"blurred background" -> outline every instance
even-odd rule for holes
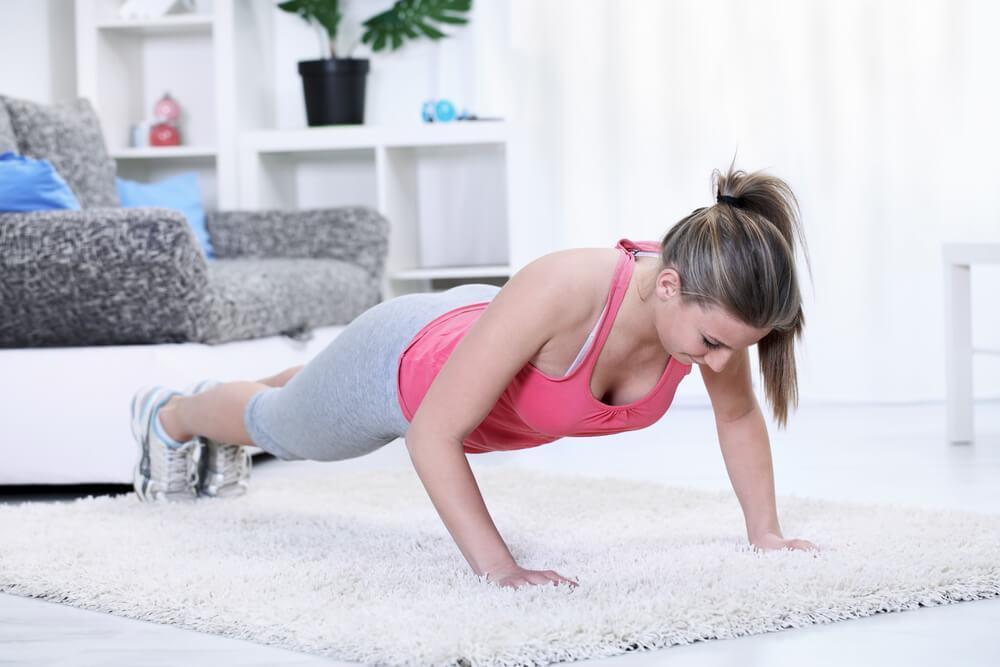
[[[942,242],[1000,242],[996,199],[999,95],[991,80],[1000,52],[995,33],[1000,6],[987,0],[863,1],[776,0],[699,2],[514,0],[474,3],[469,24],[442,41],[417,41],[396,52],[373,54],[365,122],[378,125],[413,122],[424,99],[445,96],[483,116],[504,117],[509,130],[507,223],[476,207],[490,191],[490,168],[463,177],[461,159],[443,186],[463,193],[422,243],[471,235],[463,245],[469,263],[507,262],[513,271],[534,257],[563,247],[613,246],[618,238],[657,239],[693,208],[712,204],[711,172],[735,158],[737,168],[766,170],[788,181],[799,200],[812,262],[814,284],[801,264],[807,328],[800,355],[802,401],[871,402],[943,401],[945,328]],[[45,102],[70,99],[79,93],[75,4],[70,0],[6,0],[0,8],[0,88],[4,94]],[[314,32],[295,15],[273,10],[257,95],[270,95],[268,126],[289,129],[306,124],[302,88],[294,63],[317,53]],[[972,268],[973,340],[981,348],[1000,340],[1000,267]],[[977,398],[1000,398],[1000,356],[982,355],[973,366]],[[345,41],[356,37],[358,21],[386,4],[361,0],[345,5]],[[683,383],[677,400],[706,400],[699,382]],[[324,203],[320,186],[299,191],[299,203]],[[197,77],[197,64],[178,58],[179,77]],[[164,86],[151,85],[146,102],[150,106]],[[199,100],[181,97],[198,114]]]

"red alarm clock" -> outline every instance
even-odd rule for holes
[[[180,139],[178,129],[169,123],[165,122],[161,122],[151,127],[149,137],[149,143],[153,146],[176,146],[180,145]]]

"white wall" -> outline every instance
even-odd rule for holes
[[[75,61],[74,0],[3,0],[0,6],[0,94],[47,103],[74,98],[76,92]]]
[[[551,247],[613,246],[619,237],[657,240],[693,209],[714,204],[710,172],[727,167],[738,148],[736,168],[767,171],[785,179],[799,197],[815,282],[811,284],[801,264],[807,332],[799,353],[802,401],[941,401],[944,395],[944,308],[941,244],[948,241],[1000,243],[996,182],[1000,181],[1000,88],[992,84],[1000,54],[1000,4],[983,0],[701,0],[631,0],[626,11],[616,0],[513,0],[511,37],[517,82],[511,116],[528,138],[531,154],[515,167],[533,198],[520,206],[530,228],[544,230]],[[974,346],[1000,348],[1000,268],[973,269]],[[977,356],[974,365],[975,396],[1000,398],[1000,356]],[[679,396],[706,400],[698,378],[682,386]]]

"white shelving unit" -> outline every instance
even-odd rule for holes
[[[385,298],[416,291],[433,291],[435,281],[502,283],[512,275],[508,214],[509,206],[507,163],[508,127],[504,122],[484,121],[390,127],[352,126],[245,132],[240,141],[240,179],[241,205],[245,208],[317,207],[356,204],[372,205],[392,222],[383,293]],[[434,254],[433,225],[443,225],[451,205],[440,200],[455,199],[456,192],[447,192],[449,178],[440,178],[451,160],[452,173],[466,174],[478,169],[479,180],[493,185],[482,206],[477,207],[475,218],[454,229],[456,245],[467,248],[475,244],[489,252],[492,261],[474,264],[459,263],[428,265]],[[315,167],[312,179],[299,173],[304,167]]]
[[[148,34],[157,34],[181,32],[196,30],[210,31],[213,27],[214,19],[212,15],[205,13],[194,13],[190,14],[168,15],[161,18],[145,20],[131,19],[99,19],[95,26],[100,30],[109,30]]]
[[[510,225],[508,154],[510,128],[502,121],[481,121],[385,126],[372,125],[276,129],[278,104],[275,49],[278,11],[273,0],[198,0],[196,11],[148,20],[123,20],[119,15],[120,0],[75,0],[78,94],[90,99],[100,117],[105,140],[121,177],[149,182],[191,169],[200,173],[206,209],[307,208],[367,204],[390,219],[391,229],[383,298],[473,281],[503,284],[524,261],[514,250],[510,237],[520,238],[520,255],[528,254],[525,242],[531,233],[515,234]],[[153,104],[167,91],[182,105],[181,147],[130,147],[131,126],[151,116]]]
[[[172,147],[124,148],[112,150],[111,155],[114,159],[121,160],[137,159],[141,160],[163,158],[215,158],[218,151],[214,146],[178,146]]]
[[[237,136],[242,130],[273,125],[273,102],[252,98],[258,78],[270,71],[269,53],[255,41],[273,14],[273,4],[267,0],[200,0],[195,12],[169,15],[149,20],[124,20],[119,15],[120,0],[75,0],[78,94],[90,99],[100,117],[106,143],[122,177],[150,182],[182,171],[199,171],[207,208],[233,208],[238,204]],[[131,126],[152,116],[153,103],[167,91],[181,104],[181,146],[137,148],[130,147]]]

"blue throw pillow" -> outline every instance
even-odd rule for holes
[[[186,172],[154,183],[143,183],[116,178],[117,189],[122,207],[158,207],[178,210],[184,215],[193,230],[207,260],[216,259],[206,227],[198,172]]]
[[[0,155],[0,212],[18,212],[48,210],[81,210],[80,204],[72,191],[64,180],[55,170],[49,161],[21,156],[9,151]]]

